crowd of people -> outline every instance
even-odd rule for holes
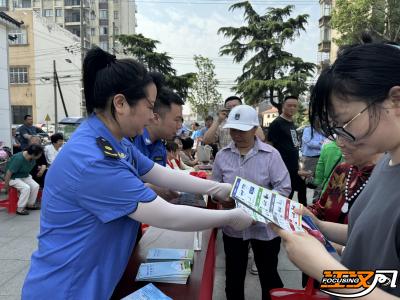
[[[400,211],[397,205],[399,194],[397,187],[400,169],[400,49],[397,45],[372,43],[348,47],[340,52],[335,63],[322,72],[312,92],[310,103],[310,124],[299,130],[294,121],[300,100],[292,94],[282,100],[281,114],[272,122],[265,135],[260,125],[257,111],[236,96],[228,97],[218,115],[205,117],[203,127],[195,121],[189,130],[184,130],[182,114],[183,99],[163,84],[162,74],[148,72],[143,65],[132,59],[118,59],[97,47],[89,51],[83,64],[83,80],[88,117],[65,145],[61,134],[51,135],[51,143],[43,148],[32,123],[32,116],[26,116],[24,125],[19,129],[20,139],[13,142],[14,154],[7,165],[5,184],[20,190],[17,214],[27,215],[29,209],[42,209],[38,249],[33,253],[31,264],[22,292],[22,299],[42,299],[51,293],[56,299],[109,299],[124,271],[130,256],[141,234],[140,223],[173,230],[192,231],[218,227],[222,228],[226,268],[226,299],[244,299],[244,287],[250,247],[253,253],[255,269],[259,277],[263,299],[270,299],[269,290],[284,286],[277,270],[281,240],[291,260],[306,274],[320,281],[324,270],[398,270],[400,265]],[[229,194],[236,175],[291,198],[297,190],[297,199],[304,207],[297,213],[310,216],[325,236],[332,241],[341,258],[341,262],[334,259],[317,239],[307,233],[291,233],[271,224],[257,223],[242,209],[236,208]],[[180,192],[208,194],[220,204],[218,211],[172,204],[168,202],[178,196]],[[210,179],[204,180],[188,174],[206,162],[198,156],[208,146],[212,166]],[[364,299],[395,299],[400,293],[399,287],[379,286]],[[37,202],[37,192],[44,187],[41,207]],[[313,199],[307,199],[307,188],[314,189]]]

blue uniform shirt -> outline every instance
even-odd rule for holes
[[[133,143],[137,148],[143,154],[153,161],[165,167],[167,160],[167,154],[166,149],[164,143],[160,140],[158,140],[153,143],[152,142],[148,131],[145,127],[143,134],[135,137]]]
[[[109,299],[124,271],[134,246],[139,223],[126,216],[136,210],[139,202],[150,202],[156,198],[156,194],[144,185],[138,176],[142,176],[152,169],[154,163],[142,154],[126,140],[118,141],[94,114],[80,126],[63,148],[47,173],[42,203],[38,249],[32,256],[31,265],[22,290],[22,299]],[[110,144],[102,149],[98,144],[99,136]]]

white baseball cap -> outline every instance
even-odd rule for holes
[[[248,131],[255,127],[259,127],[259,121],[258,116],[256,111],[253,107],[246,105],[240,105],[233,108],[229,114],[227,121],[223,128],[231,128],[236,129],[242,131]]]

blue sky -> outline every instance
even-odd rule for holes
[[[230,5],[237,1],[219,0],[137,0],[138,11],[137,16],[137,33],[141,33],[146,36],[160,41],[158,51],[166,51],[173,58],[173,67],[181,74],[196,71],[193,59],[194,54],[201,55],[211,58],[216,66],[217,78],[221,81],[220,91],[224,97],[232,93],[229,90],[235,79],[241,72],[241,66],[233,63],[231,58],[226,56],[222,57],[218,55],[220,47],[229,41],[222,36],[217,34],[217,30],[223,26],[240,26],[244,24],[243,12],[239,10],[232,12],[228,10]],[[310,15],[306,31],[293,43],[286,46],[287,50],[309,62],[317,63],[317,46],[319,38],[318,20],[319,16],[319,3],[315,0],[276,0],[266,1],[254,0],[253,3],[256,10],[261,13],[269,7],[281,7],[288,4],[295,4],[294,16],[305,13]]]

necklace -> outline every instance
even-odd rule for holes
[[[368,182],[368,178],[349,198],[349,185],[350,179],[353,169],[353,167],[350,167],[349,172],[345,180],[345,198],[346,202],[343,205],[341,209],[342,213],[346,214],[349,210],[349,203],[357,197],[361,192],[364,188]]]

